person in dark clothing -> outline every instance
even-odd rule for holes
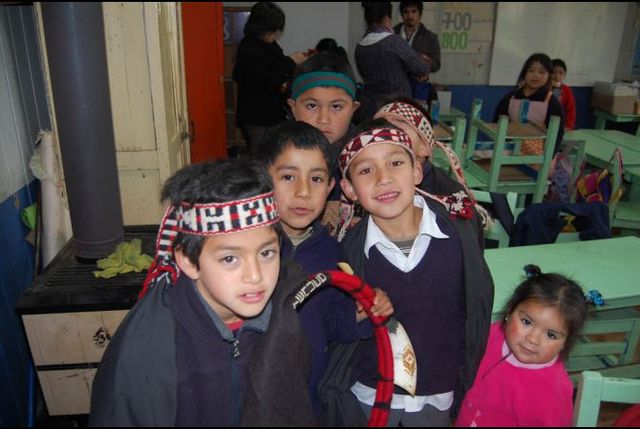
[[[557,153],[564,134],[564,117],[561,104],[552,92],[552,79],[553,69],[551,60],[546,54],[537,53],[530,56],[525,62],[518,78],[516,88],[503,97],[497,106],[494,113],[493,122],[498,122],[500,115],[508,115],[510,122],[518,123],[531,122],[548,127],[551,116],[557,116],[561,118],[560,126],[555,144],[554,153]],[[527,99],[528,107],[524,108],[523,103]],[[523,152],[526,153],[523,142]]]
[[[291,78],[297,65],[304,61],[305,55],[299,51],[286,57],[277,42],[281,35],[285,25],[285,15],[278,6],[270,2],[258,2],[252,8],[244,30],[244,37],[238,47],[233,75],[238,91],[237,100],[236,125],[242,130],[249,151],[254,146],[268,128],[280,122],[286,118],[285,102],[286,98],[285,93],[287,83]]]
[[[417,162],[408,135],[381,118],[362,126],[341,152],[342,189],[350,201],[359,200],[366,213],[365,218],[348,231],[341,243],[343,254],[357,275],[385,290],[394,304],[394,315],[407,331],[416,354],[418,380],[415,397],[396,389],[391,406],[389,426],[450,426],[450,414],[473,381],[487,342],[494,294],[493,282],[472,226],[466,219],[455,216],[438,200],[414,187],[422,181],[422,166]],[[372,353],[373,342],[368,340],[359,344],[354,360],[351,391],[358,399],[364,412],[369,413],[373,403],[377,361]],[[341,207],[346,215],[342,227],[349,228],[350,203]]]
[[[421,54],[430,68],[431,73],[437,72],[441,66],[441,51],[438,36],[434,33],[426,28],[421,21],[423,10],[423,2],[407,1],[401,1],[399,7],[403,22],[394,26],[394,32],[404,38],[417,52]]]
[[[407,1],[401,1],[399,7],[403,22],[398,24],[393,28],[395,33],[403,38],[415,51],[419,53],[430,68],[430,73],[435,73],[441,68],[441,53],[439,40],[437,34],[427,29],[421,21],[423,10],[423,2]],[[413,79],[411,81],[413,98],[425,101],[431,106],[431,101],[437,99],[437,92],[431,83],[426,81],[420,82]]]
[[[303,426],[316,424],[305,387],[309,369],[309,347],[301,332],[290,296],[306,277],[296,265],[280,267],[279,221],[270,176],[257,162],[222,160],[190,165],[180,170],[165,183],[161,197],[170,203],[159,230],[154,261],[149,270],[138,301],[124,319],[103,357],[93,383],[89,424],[93,426],[238,426],[242,425]]]
[[[367,28],[365,36],[356,46],[354,54],[357,68],[364,82],[361,99],[362,105],[359,115],[361,123],[370,119],[386,100],[401,97],[411,97],[412,93],[410,78],[420,81],[428,80],[431,69],[421,56],[400,36],[394,33],[392,27],[392,6],[390,2],[362,2]]]
[[[279,125],[270,130],[257,148],[256,158],[265,165],[271,175],[282,226],[285,233],[282,242],[282,261],[290,259],[300,264],[309,275],[320,271],[337,269],[340,255],[339,244],[319,221],[327,196],[335,183],[329,172],[329,143],[320,130],[304,122],[289,121]],[[364,312],[356,310],[356,302],[339,289],[328,287],[315,293],[299,310],[300,323],[312,349],[312,365],[309,381],[309,390],[316,415],[321,416],[322,408],[317,390],[318,382],[327,368],[329,360],[329,344],[351,342],[373,335],[372,323],[362,321],[367,317]],[[391,315],[392,308],[384,292],[377,288],[374,313],[380,315]]]

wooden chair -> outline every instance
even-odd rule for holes
[[[603,376],[614,377],[640,378],[640,364],[634,360],[634,355],[640,342],[640,319],[638,310],[632,306],[628,308],[616,308],[608,310],[590,311],[589,318],[582,331],[579,339],[572,349],[566,363],[567,370],[573,383],[577,386],[583,371],[596,371]]]
[[[443,122],[439,123],[433,127],[435,138],[439,141],[449,144],[460,160],[462,160],[464,155],[464,141],[465,137],[467,120],[463,117],[456,117],[453,122],[453,126],[449,126]],[[435,149],[431,160],[435,165],[446,170],[449,170],[449,161],[441,150]]]
[[[609,210],[610,224],[612,228],[628,229],[638,231],[640,230],[640,202],[628,201],[623,198],[609,202]],[[620,169],[619,163],[614,160],[612,164],[613,184],[612,195],[616,195],[623,192],[623,185],[622,181],[623,173]]]
[[[482,100],[476,99],[472,106],[466,152],[463,163],[464,174],[470,186],[478,189],[504,193],[513,192],[518,193],[518,207],[524,207],[524,197],[528,194],[532,194],[534,203],[541,202],[546,192],[548,184],[548,177],[560,122],[560,117],[553,116],[547,130],[540,126],[530,123],[523,124],[509,123],[508,116],[501,116],[498,124],[486,123],[479,116],[482,104]],[[493,141],[493,154],[491,159],[477,160],[474,156],[478,132],[482,132]],[[520,143],[526,139],[541,139],[545,140],[544,151],[543,155],[521,155],[520,150]],[[530,175],[521,170],[531,165],[539,166],[536,174]],[[514,144],[513,150],[507,150],[507,140]]]
[[[598,417],[600,410],[601,402],[612,402],[633,404],[640,403],[640,380],[635,379],[623,378],[604,377],[597,372],[586,371],[581,374],[574,406],[574,426],[579,427],[596,427],[598,422]]]
[[[509,246],[510,237],[503,225],[497,218],[494,218],[494,223],[489,230],[484,230],[484,239],[493,240],[498,242],[498,247],[501,248]],[[478,202],[490,203],[491,201],[490,193],[488,191],[476,190],[472,190],[474,196]],[[513,193],[508,193],[506,196],[507,202],[512,214],[514,214],[516,210],[516,206],[517,194]]]

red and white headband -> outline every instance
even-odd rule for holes
[[[154,260],[148,272],[139,296],[141,298],[149,288],[154,286],[165,274],[170,276],[170,281],[175,282],[179,274],[179,270],[173,255],[175,238],[180,233],[202,236],[208,236],[234,233],[267,226],[274,224],[280,220],[276,207],[273,191],[244,199],[220,203],[182,203],[169,206],[162,220],[156,240],[156,252]]]

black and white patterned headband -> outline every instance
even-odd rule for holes
[[[156,252],[154,260],[148,271],[139,299],[165,275],[170,275],[170,282],[175,282],[179,274],[179,269],[174,258],[174,242],[178,233],[206,236],[239,232],[271,225],[279,221],[279,216],[277,211],[273,191],[248,198],[221,203],[182,203],[170,206],[163,217],[156,240]]]

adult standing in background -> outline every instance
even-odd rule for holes
[[[401,1],[399,7],[403,22],[394,26],[394,31],[409,43],[415,51],[419,53],[430,68],[432,73],[437,72],[441,66],[441,60],[440,47],[438,36],[424,26],[421,21],[423,10],[423,2],[405,1]],[[411,79],[413,98],[429,105],[431,100],[436,100],[437,96],[432,84],[426,81],[422,82]]]
[[[410,76],[420,81],[427,81],[430,68],[420,55],[409,46],[403,38],[395,34],[392,29],[392,4],[388,2],[362,2],[367,28],[365,35],[355,48],[355,59],[358,70],[364,82],[364,86],[361,95],[360,121],[372,118],[378,108],[390,100],[399,97],[411,97],[411,89]]]
[[[270,2],[258,2],[251,9],[244,31],[244,37],[238,47],[233,75],[238,87],[236,119],[236,124],[241,130],[246,141],[248,150],[254,147],[268,128],[286,119],[285,103],[286,99],[285,89],[297,65],[304,61],[305,55],[299,51],[287,57],[277,42],[283,32],[285,24],[285,16],[280,7]]]
[[[424,59],[430,67],[430,73],[436,73],[441,67],[441,56],[439,40],[437,35],[433,32],[427,29],[421,21],[423,10],[423,2],[407,1],[401,1],[399,7],[403,22],[396,25],[394,28],[395,33],[404,38],[418,53],[422,54]]]

